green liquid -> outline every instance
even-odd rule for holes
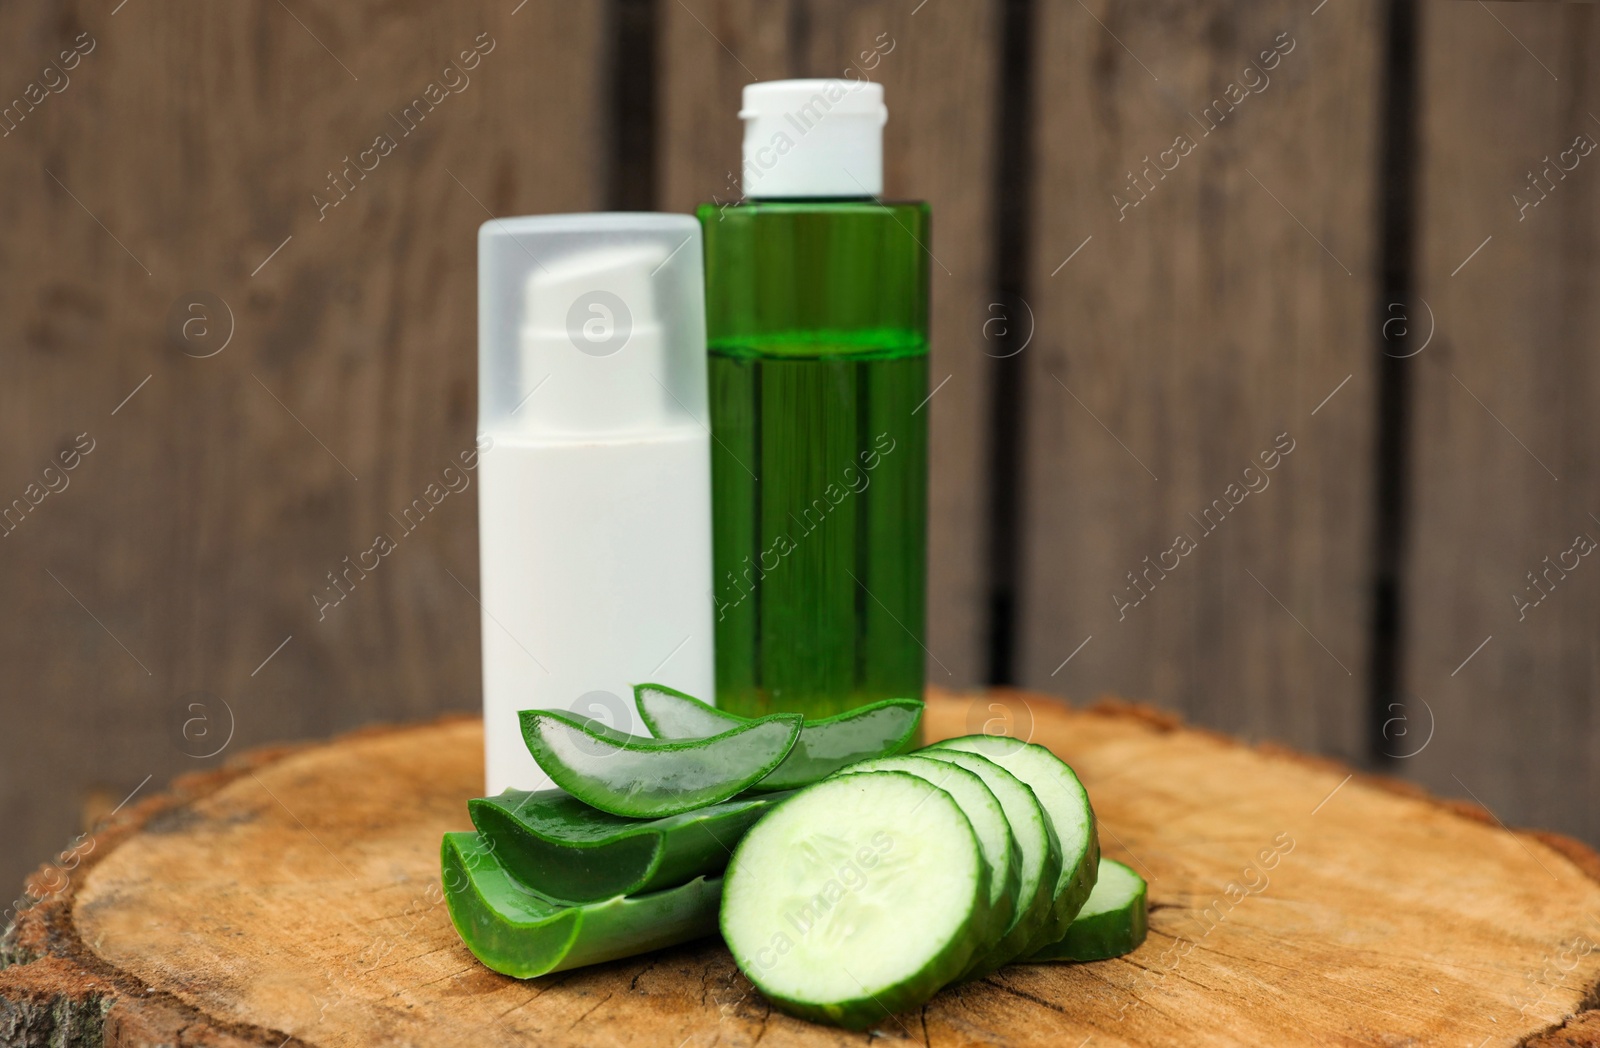
[[[717,705],[745,716],[794,711],[816,719],[886,698],[922,696],[924,669],[928,382],[926,320],[926,209],[919,205],[766,203],[700,212],[707,234],[716,639]]]

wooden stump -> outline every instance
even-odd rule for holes
[[[920,1012],[884,1020],[876,1035],[926,1044],[1081,1045],[1600,1045],[1596,992],[1600,974],[1600,857],[1569,839],[1507,830],[1486,813],[1279,750],[1248,747],[1128,705],[1074,711],[1040,696],[1003,692],[979,697],[932,696],[927,717],[931,737],[965,733],[1001,713],[1076,766],[1101,817],[1103,848],[1150,878],[1151,938],[1129,958],[1087,965],[1013,966],[976,983],[945,990]],[[443,831],[470,828],[463,802],[481,787],[481,729],[477,720],[364,732],[323,745],[255,753],[218,772],[179,780],[168,794],[125,810],[66,861],[44,869],[31,885],[44,899],[24,912],[7,938],[0,980],[0,1034],[19,1044],[311,1045],[803,1045],[866,1044],[869,1038],[801,1022],[769,1009],[716,940],[522,983],[478,966],[451,929],[438,889],[438,842]]]

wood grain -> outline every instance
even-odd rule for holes
[[[929,497],[928,680],[951,687],[976,685],[984,674],[984,566],[985,518],[983,468],[988,447],[984,433],[989,371],[985,334],[994,262],[989,241],[1000,3],[994,0],[956,5],[800,0],[782,4],[691,0],[663,5],[663,207],[685,211],[702,202],[737,200],[742,131],[737,116],[741,89],[752,80],[792,76],[870,79],[883,84],[890,117],[884,134],[886,199],[928,199],[933,210],[930,390],[939,388],[928,404],[932,469]]]
[[[1053,0],[1039,7],[1037,220],[1028,296],[1037,324],[1026,358],[1026,516],[1021,657],[1023,684],[1065,693],[1133,692],[1217,728],[1345,755],[1360,754],[1366,690],[1373,324],[1366,323],[1374,290],[1373,184],[1380,21],[1376,3],[1310,5],[1214,3],[1131,7]],[[1293,448],[1270,473],[1261,466],[1277,440]]]
[[[1600,320],[1600,149],[1583,158],[1570,151],[1578,135],[1600,145],[1600,95],[1592,66],[1600,47],[1600,24],[1591,8],[1429,5],[1423,10],[1424,84],[1420,294],[1435,322],[1432,342],[1415,357],[1415,481],[1407,583],[1412,604],[1405,717],[1418,728],[1413,750],[1431,724],[1432,742],[1404,767],[1432,788],[1478,798],[1508,821],[1546,826],[1590,839],[1600,836],[1600,729],[1593,698],[1600,687],[1600,570],[1592,557],[1573,552],[1575,540],[1599,541],[1600,424],[1594,415],[1600,382],[1594,351]]]
[[[984,981],[942,992],[920,1014],[886,1018],[877,1035],[929,1044],[1055,1045],[1372,1044],[1513,1045],[1555,1028],[1561,1038],[1537,1043],[1600,1044],[1582,1004],[1600,982],[1600,857],[1572,841],[1504,831],[1479,809],[1452,805],[1289,752],[1251,748],[1127,705],[1073,711],[1042,695],[932,696],[928,718],[932,737],[963,731],[971,705],[1007,704],[1082,775],[1100,816],[1105,850],[1150,877],[1151,939],[1129,958],[1086,966],[1013,966]],[[6,946],[14,965],[0,972],[0,1023],[33,1022],[27,1044],[46,1043],[52,1017],[71,1015],[96,1032],[101,1014],[144,1037],[183,1028],[191,1043],[340,1045],[529,1042],[552,1045],[855,1044],[871,1040],[791,1019],[769,1009],[714,942],[521,983],[481,969],[458,941],[438,900],[438,835],[468,826],[463,805],[481,780],[479,725],[463,720],[349,737],[327,745],[253,756],[118,816],[71,884],[32,911]]]
[[[0,761],[0,878],[15,882],[31,860],[68,842],[87,792],[118,802],[150,774],[158,784],[224,743],[232,719],[234,747],[479,703],[476,571],[475,486],[452,495],[325,619],[312,599],[361,552],[474,441],[475,228],[490,215],[598,208],[604,5],[468,3],[376,2],[178,8],[131,2],[7,5],[0,12],[1,91],[16,91],[83,31],[95,42],[53,94],[0,141],[0,274],[0,498],[6,506],[82,433],[95,448],[0,544],[0,580],[9,600],[0,646],[12,711],[28,723]],[[172,339],[169,312],[192,290],[217,294],[233,317],[233,339],[215,357],[190,358],[218,343]],[[396,147],[319,217],[330,176],[387,133]],[[432,82],[444,96],[410,133],[399,119]],[[494,46],[467,70],[444,71],[482,35]]]

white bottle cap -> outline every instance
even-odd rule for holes
[[[740,117],[744,122],[742,190],[747,198],[820,198],[880,196],[882,192],[882,130],[888,118],[880,83],[850,79],[805,79],[753,83],[744,87]]]
[[[495,219],[479,229],[479,433],[556,441],[585,441],[704,423],[706,413],[705,328],[700,224],[690,216],[646,213],[605,213]]]

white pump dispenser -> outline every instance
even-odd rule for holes
[[[670,423],[666,390],[651,376],[665,373],[664,345],[651,276],[667,257],[667,247],[654,242],[622,247],[601,248],[555,260],[532,269],[526,281],[525,319],[520,332],[521,374],[540,377],[562,394],[539,403],[526,415],[535,427],[559,427],[575,433],[601,430],[628,431],[648,429]],[[567,316],[576,302],[576,316]],[[618,308],[616,301],[632,305]]]
[[[492,220],[479,229],[480,445],[480,539],[487,793],[547,786],[521,739],[517,710],[557,708],[636,732],[630,685],[658,680],[712,702],[714,693],[709,456],[700,226],[688,216],[629,213]]]

